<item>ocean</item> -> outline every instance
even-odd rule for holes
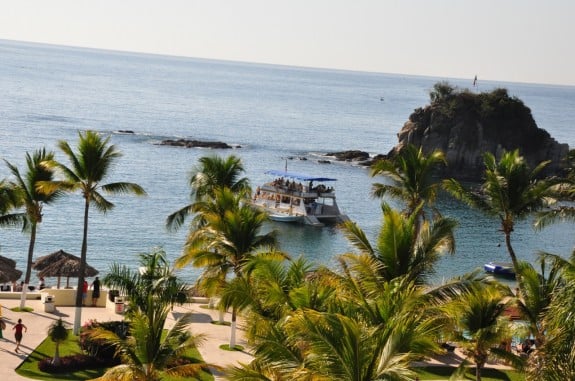
[[[116,207],[104,216],[91,209],[88,248],[88,263],[104,274],[114,262],[134,267],[138,266],[138,254],[162,247],[172,261],[180,255],[186,235],[185,227],[176,233],[165,231],[165,218],[189,202],[188,174],[201,156],[216,154],[240,156],[253,187],[269,179],[264,173],[267,169],[282,169],[337,178],[336,189],[340,208],[374,240],[381,223],[380,201],[370,196],[372,182],[382,180],[370,177],[367,169],[347,163],[322,164],[317,161],[327,152],[363,149],[371,154],[386,153],[397,143],[397,134],[413,110],[429,103],[429,91],[440,80],[462,88],[471,88],[474,74],[468,79],[438,78],[293,67],[75,48],[0,40],[0,158],[15,164],[24,172],[25,154],[44,147],[55,152],[58,159],[66,163],[66,157],[55,148],[58,141],[66,140],[75,148],[79,131],[93,129],[109,137],[123,154],[107,181],[134,181],[147,189],[148,197],[110,196]],[[456,218],[460,222],[456,234],[456,253],[441,260],[437,268],[437,278],[447,278],[473,270],[492,260],[504,261],[508,258],[498,220],[443,197],[438,205],[445,215]],[[523,101],[531,110],[538,126],[545,129],[559,142],[575,146],[575,113],[575,87],[483,81],[479,73],[478,91],[503,87]],[[35,258],[61,249],[79,256],[82,236],[83,198],[77,194],[66,196],[56,204],[45,207],[36,242]],[[293,257],[303,256],[316,263],[335,267],[337,255],[353,250],[336,227],[319,228],[270,222],[264,229],[278,231],[281,249]],[[575,237],[573,224],[559,224],[536,233],[531,227],[531,219],[518,222],[512,240],[520,259],[533,261],[540,250],[568,256],[574,248]],[[0,233],[0,255],[16,259],[18,269],[24,270],[29,237],[16,228],[1,228]],[[220,141],[239,147],[231,150],[190,149],[157,145],[161,140],[179,138]],[[192,283],[200,273],[199,269],[185,268],[180,275]],[[1,163],[0,178],[10,177],[8,168]],[[122,134],[120,130],[132,130],[135,134]]]

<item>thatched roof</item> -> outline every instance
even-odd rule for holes
[[[35,270],[41,271],[59,261],[63,259],[76,259],[79,263],[80,258],[72,254],[66,252],[62,250],[60,250],[53,253],[40,257],[35,260],[32,268]]]
[[[22,271],[19,270],[13,267],[4,265],[0,265],[0,283],[11,282],[18,280],[22,275]]]
[[[38,274],[39,277],[58,277],[62,276],[69,277],[78,277],[80,268],[80,258],[64,258],[59,261],[55,262],[41,270]],[[100,272],[88,264],[86,264],[84,276],[87,277],[91,277],[96,275]]]
[[[8,267],[15,268],[16,264],[16,262],[12,259],[2,256],[0,256],[0,266],[4,266]]]

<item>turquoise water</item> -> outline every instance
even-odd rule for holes
[[[222,141],[242,146],[234,150],[216,151],[220,155],[234,154],[242,158],[253,185],[268,180],[263,172],[268,169],[283,169],[288,156],[303,156],[309,159],[287,161],[290,170],[337,178],[338,205],[372,236],[379,228],[381,217],[379,201],[369,197],[372,180],[366,170],[346,163],[318,164],[318,157],[325,152],[358,149],[374,154],[388,152],[397,141],[396,135],[413,110],[428,103],[428,92],[438,80],[448,80],[454,85],[469,87],[472,80],[463,80],[287,67],[103,51],[0,41],[0,157],[23,167],[25,153],[43,147],[56,151],[56,141],[66,140],[75,146],[78,130],[93,129],[110,135],[112,141],[124,154],[110,179],[137,182],[150,193],[146,198],[112,197],[117,207],[105,217],[92,210],[90,225],[88,263],[105,273],[113,261],[136,266],[137,254],[161,245],[172,259],[179,255],[185,238],[185,230],[170,234],[163,228],[166,216],[189,202],[188,173],[199,157],[215,152],[209,150],[175,148],[156,145],[163,139],[180,137]],[[461,221],[457,233],[457,254],[442,260],[438,268],[438,277],[448,277],[472,270],[491,260],[507,260],[497,221],[448,199],[439,201],[444,213]],[[480,90],[505,87],[529,106],[539,126],[548,130],[557,140],[574,146],[575,87],[486,82],[480,81]],[[38,233],[36,257],[61,249],[79,254],[82,229],[82,198],[75,194],[44,210],[44,220]],[[336,227],[316,228],[270,223],[265,229],[278,229],[283,250],[293,256],[303,255],[319,263],[334,265],[337,255],[351,250],[348,244]],[[519,223],[514,235],[514,244],[521,258],[532,260],[540,249],[567,256],[574,247],[573,225],[558,225],[539,233],[533,231],[528,220]],[[16,259],[22,269],[29,239],[16,229],[0,229],[0,254]],[[197,269],[186,269],[182,274],[192,280],[199,274]],[[0,164],[0,178],[8,177],[8,168]],[[119,134],[117,130],[134,130],[135,135]]]

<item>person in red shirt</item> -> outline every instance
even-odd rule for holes
[[[23,331],[27,333],[27,327],[23,324],[22,323],[22,319],[18,319],[18,324],[14,325],[12,329],[15,330],[15,338],[17,345],[15,349],[15,353],[19,353],[19,349],[23,335]]]
[[[82,305],[85,306],[85,302],[87,297],[88,289],[89,286],[87,281],[85,279],[84,281],[82,291]]]

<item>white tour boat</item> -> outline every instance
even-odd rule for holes
[[[339,210],[336,200],[334,188],[323,183],[333,182],[337,179],[311,176],[291,172],[276,170],[270,170],[265,173],[274,177],[274,180],[257,187],[251,201],[251,205],[264,210],[268,213],[271,220],[285,222],[296,222],[309,225],[321,226],[326,222],[336,223],[345,221],[349,218]]]

